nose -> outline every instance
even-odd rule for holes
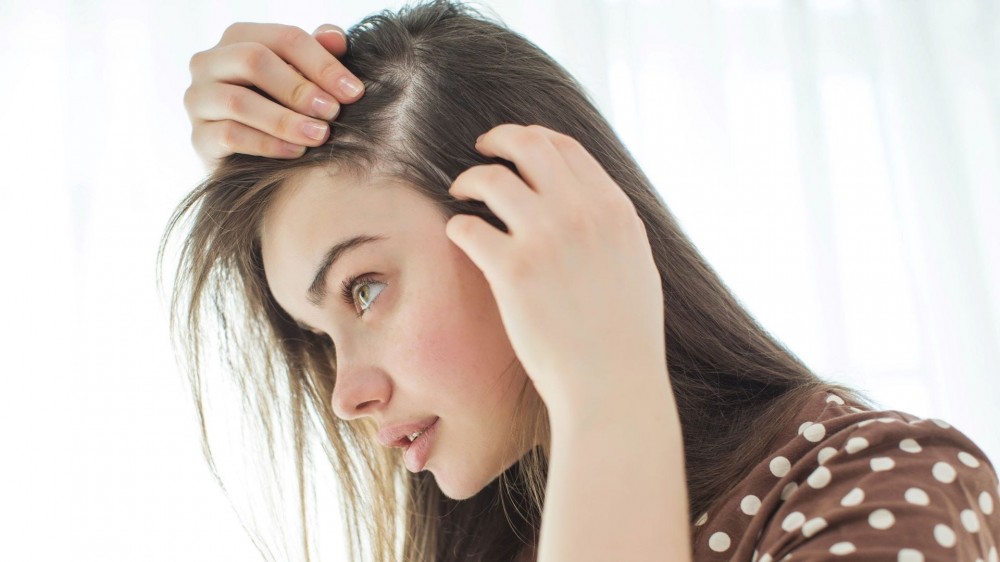
[[[348,357],[338,349],[334,389],[331,398],[331,407],[338,418],[349,421],[367,416],[373,417],[383,410],[391,397],[392,389],[391,382],[385,372],[373,363],[356,360],[357,356]]]

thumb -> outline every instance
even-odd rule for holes
[[[346,33],[339,27],[332,24],[323,24],[316,29],[313,33],[314,38],[328,51],[337,57],[343,56],[347,50],[347,40]]]

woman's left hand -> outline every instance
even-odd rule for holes
[[[476,165],[458,175],[449,191],[456,198],[481,200],[509,227],[506,234],[478,217],[456,214],[446,225],[446,235],[465,252],[489,282],[510,341],[517,356],[552,416],[584,423],[605,405],[626,406],[635,398],[670,389],[665,353],[664,310],[661,282],[644,226],[630,199],[580,143],[573,138],[538,125],[501,124],[481,136],[475,147],[484,155],[506,159],[516,165],[519,175],[500,164]]]

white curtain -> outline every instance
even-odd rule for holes
[[[485,5],[554,56],[585,84],[689,234],[734,292],[761,323],[820,375],[864,389],[887,408],[948,420],[978,443],[995,463],[1000,457],[998,368],[1000,329],[1000,92],[1000,4],[994,0],[796,1],[482,0]],[[4,163],[0,197],[0,287],[4,296],[0,364],[0,431],[5,447],[0,472],[0,560],[247,560],[260,559],[201,460],[192,405],[168,345],[165,303],[155,288],[153,256],[172,206],[202,178],[182,103],[191,55],[213,45],[232,21],[277,21],[312,30],[324,21],[348,27],[367,14],[402,2],[165,2],[9,0],[0,4],[0,157]],[[340,559],[337,541],[326,559]]]

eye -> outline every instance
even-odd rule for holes
[[[356,315],[360,317],[366,313],[370,307],[372,302],[378,295],[382,289],[372,291],[369,287],[379,285],[383,288],[387,286],[387,283],[377,281],[367,274],[355,276],[344,281],[342,294],[344,302],[349,305],[356,308],[355,304],[357,295],[357,301],[361,303],[361,310]]]

